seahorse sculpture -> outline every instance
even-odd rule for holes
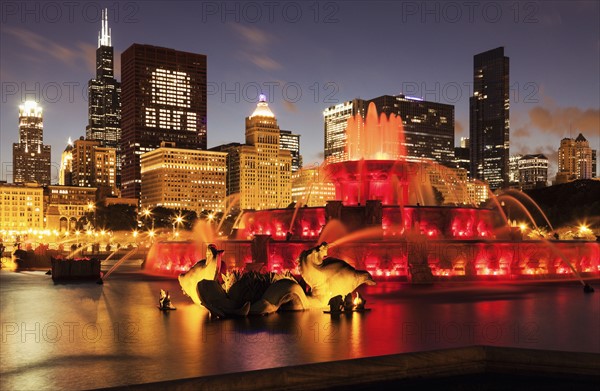
[[[369,272],[357,270],[343,260],[327,257],[328,244],[324,243],[301,253],[298,260],[302,277],[311,289],[309,296],[295,278],[289,273],[228,272],[222,275],[223,285],[215,280],[218,264],[215,259],[214,267],[207,253],[207,260],[198,262],[186,273],[178,277],[183,290],[195,303],[203,305],[214,315],[218,317],[240,316],[268,314],[280,310],[300,310],[325,307],[332,297],[340,295],[344,296],[352,292],[362,284],[375,285]]]

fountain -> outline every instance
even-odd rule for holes
[[[428,160],[410,160],[405,157],[402,120],[396,116],[378,115],[372,103],[364,120],[358,115],[349,119],[347,130],[347,161],[325,164],[324,170],[335,187],[337,197],[321,207],[303,207],[254,211],[246,209],[238,218],[230,236],[212,238],[224,252],[222,261],[228,271],[263,267],[266,271],[278,273],[288,270],[295,274],[299,273],[297,261],[301,252],[325,240],[330,243],[329,252],[332,257],[345,260],[358,269],[366,269],[376,280],[392,278],[426,283],[437,280],[504,279],[538,279],[596,277],[600,275],[600,242],[545,239],[529,240],[518,227],[511,226],[500,203],[493,194],[487,206],[463,205],[439,205],[431,179],[435,175],[453,183],[456,179],[447,174],[447,168]],[[208,240],[200,244],[196,241],[158,243],[151,253],[160,255],[147,262],[153,272],[169,275],[189,269],[206,249]],[[508,192],[503,199],[511,197],[524,208],[513,192]],[[460,193],[462,184],[458,183],[456,188]]]

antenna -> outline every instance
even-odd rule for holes
[[[105,46],[111,46],[111,30],[108,26],[108,9],[104,9],[102,12],[101,30],[98,37],[98,47]]]

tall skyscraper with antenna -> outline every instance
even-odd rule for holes
[[[114,56],[111,38],[111,30],[108,26],[108,10],[104,9],[102,13],[102,19],[101,30],[98,37],[98,47],[96,51],[96,77],[88,82],[88,124],[86,128],[86,139],[98,141],[101,147],[108,147],[117,149],[117,185],[120,185],[120,173],[121,163],[119,149],[119,143],[121,136],[121,129],[120,125],[121,115],[120,95],[121,91],[121,85],[114,77]]]

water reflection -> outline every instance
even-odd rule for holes
[[[213,320],[204,308],[193,304],[181,291],[176,281],[152,278],[133,273],[115,273],[104,285],[80,284],[56,286],[41,272],[13,273],[0,271],[2,336],[0,389],[43,389],[104,387],[352,358],[482,344],[556,350],[600,352],[600,301],[593,295],[582,295],[580,284],[567,282],[554,284],[512,283],[490,283],[447,284],[425,288],[398,283],[384,283],[360,290],[372,311],[334,316],[315,310],[236,319]],[[160,288],[169,290],[177,310],[165,313],[156,309]]]

